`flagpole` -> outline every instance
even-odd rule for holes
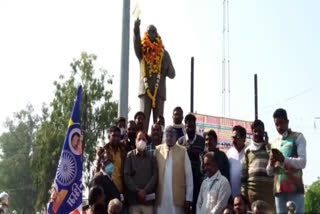
[[[128,98],[129,76],[129,50],[130,20],[130,0],[123,0],[123,6],[122,27],[122,40],[121,57],[121,61],[120,82],[120,96],[118,110],[118,116],[125,117],[127,120],[128,116]]]

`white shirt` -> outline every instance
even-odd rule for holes
[[[234,147],[232,147],[228,150],[227,155],[229,160],[230,172],[230,180],[232,192],[232,196],[234,197],[240,194],[241,194],[241,182],[242,168],[242,164],[245,154],[245,146],[239,153],[238,150]]]
[[[295,142],[297,147],[297,151],[298,157],[285,157],[284,163],[290,165],[295,168],[297,169],[301,169],[305,168],[306,164],[306,140],[303,135],[304,134],[299,134]],[[286,131],[285,133],[287,133]]]
[[[225,177],[221,175],[220,171],[218,170],[214,175],[209,178],[207,178],[203,181],[198,198],[197,205],[197,214],[220,214],[224,211],[223,210],[227,205],[229,198],[231,194],[231,190],[230,185],[228,181]]]
[[[172,163],[173,165],[172,156],[172,151],[170,150],[166,161],[164,179],[163,189],[164,188],[162,195],[161,203],[157,208],[157,214],[184,214],[184,210],[183,207],[179,207],[174,204],[173,194],[172,177],[173,176],[172,169],[173,171]],[[186,201],[188,201],[192,202],[193,198],[193,179],[191,165],[190,160],[187,154],[187,152],[185,152],[185,156],[184,165],[185,169],[186,191]]]

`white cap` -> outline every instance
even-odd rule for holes
[[[2,199],[9,198],[9,197],[8,193],[4,192],[1,192],[0,195],[0,199]]]
[[[9,197],[8,193],[4,192],[1,192],[0,195],[0,199],[1,203],[3,203],[7,205],[8,205],[8,201]]]

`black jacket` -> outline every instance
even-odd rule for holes
[[[104,191],[105,195],[105,197],[106,206],[107,208],[109,203],[112,199],[116,198],[120,200],[121,202],[120,194],[114,183],[109,177],[109,176],[99,172],[99,173],[95,175],[91,182],[90,181],[89,188],[90,188],[96,185],[99,186],[101,186]]]

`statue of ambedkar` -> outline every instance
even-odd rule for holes
[[[155,123],[158,116],[163,116],[164,108],[164,103],[166,99],[166,77],[173,79],[175,76],[175,72],[169,53],[165,49],[162,42],[161,38],[157,32],[156,27],[152,25],[148,26],[143,38],[141,40],[140,33],[140,19],[136,19],[134,26],[134,47],[136,55],[140,63],[141,73],[140,71],[139,93],[138,95],[140,99],[140,111],[144,112],[146,117],[144,127],[146,132],[148,131],[150,115],[152,109],[153,115],[153,123]]]

